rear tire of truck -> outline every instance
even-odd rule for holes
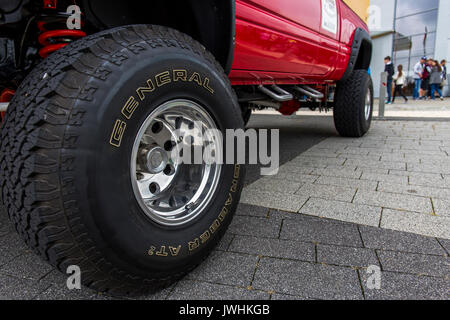
[[[69,265],[81,268],[81,281],[85,286],[110,295],[142,295],[169,286],[201,263],[219,242],[230,224],[240,198],[245,172],[244,166],[202,163],[198,165],[180,164],[174,158],[182,155],[181,144],[192,142],[198,133],[204,133],[211,151],[217,152],[221,142],[207,135],[209,129],[224,133],[226,129],[242,129],[244,125],[236,96],[222,68],[205,48],[187,35],[165,27],[140,25],[116,28],[74,42],[45,59],[22,83],[11,103],[1,132],[0,159],[0,187],[3,204],[16,228],[25,241],[37,254],[65,274]]]
[[[336,88],[334,108],[334,118],[335,126],[339,134],[344,137],[363,137],[369,130],[371,125],[373,113],[373,84],[370,76],[366,70],[355,70],[349,78],[339,83]]]

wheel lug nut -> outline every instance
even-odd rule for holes
[[[153,124],[152,128],[152,132],[155,134],[156,134],[162,131],[163,127],[162,123],[160,122],[155,122],[157,123]]]
[[[159,185],[156,183],[151,183],[149,187],[149,191],[153,194],[155,194],[159,193],[160,189]]]
[[[175,172],[175,170],[173,166],[171,165],[167,165],[164,170],[165,171],[163,171],[165,175],[170,176],[174,174]]]
[[[177,117],[175,120],[175,125],[176,129],[180,129],[183,119],[181,117]]]
[[[176,145],[177,144],[173,141],[167,141],[164,145],[164,149],[168,152],[172,151],[173,149]]]

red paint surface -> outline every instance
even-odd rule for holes
[[[350,57],[350,49],[355,31],[357,27],[367,30],[367,27],[359,17],[340,0],[337,0],[338,10],[338,32],[334,34],[321,28],[321,0],[303,0],[299,1],[285,0],[236,0],[236,40],[234,62],[230,76],[233,85],[260,84],[275,83],[282,84],[335,82],[340,79],[344,73]]]
[[[350,50],[356,28],[361,28],[368,31],[366,24],[341,0],[337,0],[338,22],[337,34],[321,29],[322,9],[320,0],[236,0],[236,30],[234,62],[229,76],[233,85],[276,84],[319,84],[332,83],[341,79],[348,65],[350,54]],[[39,22],[39,29],[44,32],[39,39],[44,48],[39,52],[43,57],[65,45],[63,44],[51,44],[48,39],[63,34],[51,34],[45,30],[44,22]],[[85,36],[80,31],[57,30],[51,32],[74,32],[69,35],[75,38]],[[46,4],[54,2],[49,0]]]

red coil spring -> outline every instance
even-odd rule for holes
[[[15,93],[15,91],[11,89],[4,89],[4,90],[0,92],[0,102],[5,103],[10,102]],[[0,112],[0,122],[1,124],[4,120],[5,116],[5,112]]]
[[[60,49],[70,43],[70,42],[86,36],[87,34],[80,30],[61,29],[55,30],[47,30],[46,27],[47,21],[40,21],[37,23],[39,29],[42,33],[40,35],[38,39],[39,43],[44,47],[39,51],[39,55],[43,58],[46,58],[52,53]]]

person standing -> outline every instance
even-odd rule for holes
[[[415,100],[419,99],[420,95],[421,85],[424,67],[425,61],[426,61],[426,57],[422,57],[420,61],[414,66],[414,76],[413,76],[415,84],[413,95],[413,99]]]
[[[385,71],[387,74],[387,89],[388,97],[387,104],[390,104],[392,100],[392,92],[393,78],[395,71],[394,66],[391,60],[391,58],[392,57],[388,56],[384,59],[385,65]]]
[[[431,99],[435,101],[435,92],[437,92],[438,93],[441,100],[445,100],[443,98],[442,92],[440,88],[442,81],[442,77],[441,79],[442,73],[442,69],[438,61],[434,60],[431,63],[430,83],[431,87]]]
[[[427,64],[428,64],[429,68],[429,81],[427,95],[428,95],[428,99],[431,99],[431,76],[432,70],[435,60],[430,58]]]
[[[430,62],[431,64],[431,59],[430,59],[426,61],[422,75],[421,90],[420,99],[422,99],[426,100],[430,87],[430,79],[431,69]]]
[[[441,90],[443,90],[447,84],[447,77],[448,77],[446,64],[446,60],[445,59],[441,61],[442,74],[441,79],[442,77]]]
[[[403,71],[403,66],[399,64],[397,73],[393,76],[393,79],[395,83],[395,88],[392,103],[394,103],[397,95],[398,94],[404,98],[406,104],[409,101],[403,92],[403,88],[406,83],[406,77]]]

